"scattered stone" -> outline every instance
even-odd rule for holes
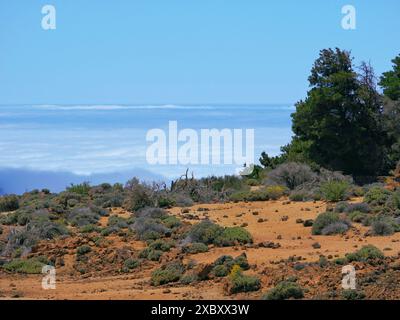
[[[305,227],[309,227],[313,226],[314,220],[310,219],[307,219],[309,220],[305,220],[303,223],[304,228]]]
[[[312,246],[314,249],[318,249],[322,247],[321,246],[318,242],[316,242],[312,244]]]
[[[262,242],[258,244],[258,247],[261,248],[267,248],[276,249],[281,247],[280,243],[276,243],[269,241],[265,241],[267,242]]]
[[[281,217],[281,221],[288,221],[289,217],[286,215]]]
[[[304,220],[300,218],[298,218],[297,220],[296,218],[296,223],[299,224],[305,223],[304,222]]]

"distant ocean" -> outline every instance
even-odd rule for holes
[[[236,165],[199,165],[195,166],[169,165],[149,165],[146,160],[146,149],[149,144],[146,140],[147,131],[154,128],[168,130],[168,121],[178,121],[178,130],[188,128],[197,130],[204,129],[255,129],[255,159],[264,151],[272,155],[278,154],[281,146],[288,143],[292,135],[290,114],[295,110],[291,105],[136,105],[19,105],[17,106],[0,106],[0,192],[5,193],[15,192],[19,193],[32,188],[50,187],[55,191],[59,191],[71,182],[76,183],[83,180],[87,180],[93,183],[123,181],[133,174],[144,180],[170,180],[180,175],[189,167],[196,177],[229,174],[235,173]]]

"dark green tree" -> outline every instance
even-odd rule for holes
[[[400,54],[394,59],[392,60],[393,64],[393,70],[383,73],[380,79],[379,85],[382,87],[384,95],[383,103],[384,117],[384,122],[387,133],[390,140],[390,148],[388,154],[392,167],[400,160]]]
[[[392,60],[393,64],[393,70],[383,73],[383,74],[380,79],[379,85],[383,88],[383,92],[386,97],[394,101],[396,101],[400,100],[400,55],[397,56],[397,57]]]
[[[363,63],[358,74],[354,69],[352,59],[349,52],[337,48],[321,50],[319,57],[313,65],[309,79],[310,89],[305,100],[299,101],[296,105],[296,110],[292,115],[293,124],[292,128],[295,135],[291,144],[285,148],[287,155],[302,146],[301,155],[309,161],[332,170],[337,170],[357,176],[373,176],[383,173],[387,165],[385,147],[387,142],[382,123],[382,109],[379,95],[376,89],[373,71],[369,65]]]

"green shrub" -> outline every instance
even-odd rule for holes
[[[228,227],[223,230],[221,234],[215,238],[214,243],[215,245],[220,246],[231,246],[237,244],[241,244],[252,243],[252,237],[250,233],[245,229],[241,227]]]
[[[170,242],[167,242],[163,240],[159,239],[158,239],[151,242],[150,243],[148,247],[151,250],[159,250],[164,252],[168,252],[173,246],[174,245]]]
[[[346,258],[338,258],[333,261],[333,262],[338,265],[344,265],[348,262]]]
[[[224,277],[228,275],[229,273],[229,268],[225,265],[217,265],[215,266],[214,266],[211,272],[217,277]]]
[[[244,275],[241,271],[238,271],[230,275],[230,282],[229,293],[232,294],[243,292],[247,292],[258,291],[261,287],[261,283],[259,278],[255,276]]]
[[[136,259],[131,258],[126,260],[125,259],[124,266],[125,268],[129,270],[135,269],[135,268],[139,267],[140,263],[140,261]]]
[[[349,225],[347,223],[341,222],[334,222],[336,223],[332,223],[324,227],[321,232],[322,235],[328,235],[343,234],[349,229]]]
[[[123,204],[123,208],[129,211],[133,212],[141,209],[146,207],[150,207],[155,204],[152,198],[151,200],[152,189],[147,186],[140,183],[138,179],[135,178],[127,182],[126,188],[128,191],[128,197],[124,200]]]
[[[179,227],[182,223],[177,217],[173,216],[169,216],[163,219],[162,218],[162,222],[167,228],[172,229]]]
[[[17,210],[19,208],[19,204],[18,197],[15,195],[7,195],[5,196],[0,196],[0,212],[5,212]]]
[[[364,201],[369,204],[373,206],[379,206],[384,205],[391,195],[393,193],[381,187],[373,187],[367,191],[364,197]]]
[[[304,297],[303,289],[296,283],[295,282],[287,281],[283,281],[278,284],[272,289],[267,292],[262,298],[265,300],[277,300],[296,299],[300,299]]]
[[[96,208],[86,207],[82,207],[78,208],[75,208],[70,212],[67,215],[67,219],[71,224],[73,226],[82,227],[89,224],[94,225],[92,224],[97,224],[100,217],[100,215]]]
[[[383,254],[379,249],[372,245],[366,245],[368,246],[364,246],[360,249],[354,253],[350,253],[345,255],[346,258],[348,262],[358,261],[361,262],[367,262],[371,260],[384,258]]]
[[[324,200],[332,202],[336,202],[341,201],[348,199],[348,191],[350,186],[348,182],[344,181],[330,181],[323,183],[320,188],[320,191],[322,195]]]
[[[272,185],[274,186],[267,186],[265,191],[268,196],[269,199],[273,200],[277,200],[282,197],[285,193],[286,190],[285,187],[277,185]]]
[[[21,259],[16,259],[3,265],[3,269],[10,272],[24,273],[31,274],[38,274],[42,272],[42,268],[45,264],[37,259],[33,258],[25,260]]]
[[[373,222],[371,226],[372,235],[382,236],[386,236],[391,235],[395,232],[395,230],[392,224],[388,221],[390,219],[378,219]]]
[[[338,213],[342,213],[346,211],[350,206],[350,205],[351,204],[346,201],[341,201],[337,203],[335,207],[334,211]]]
[[[342,298],[346,300],[361,300],[365,298],[366,296],[364,292],[362,291],[347,289],[349,290],[343,290],[342,293]]]
[[[292,191],[289,196],[289,200],[296,202],[300,202],[308,200],[308,194],[306,192],[298,191]]]
[[[77,248],[77,255],[79,256],[84,255],[92,251],[91,247],[87,245],[83,245]]]
[[[248,262],[247,257],[245,253],[242,253],[242,254],[235,258],[233,262],[234,265],[238,265],[242,270],[246,270],[250,269],[250,266]]]
[[[188,239],[192,242],[198,242],[206,244],[210,244],[214,242],[217,237],[224,231],[223,227],[220,226],[208,220],[205,220],[197,224],[193,225],[188,233]]]
[[[359,211],[354,211],[348,214],[348,218],[353,222],[360,223],[366,218],[367,214],[364,213]]]
[[[206,252],[208,251],[208,247],[206,244],[202,243],[193,243],[182,247],[182,251],[185,253],[194,254]]]
[[[108,224],[107,225],[111,227],[115,226],[116,227],[119,229],[126,228],[128,228],[128,224],[126,220],[127,219],[125,219],[121,217],[117,216],[113,215],[115,216],[110,216],[108,220]]]
[[[115,233],[117,233],[121,230],[118,227],[114,226],[110,227],[106,227],[102,229],[100,233],[101,235],[101,236],[105,237]]]
[[[66,189],[69,193],[70,192],[85,196],[89,194],[90,188],[91,188],[89,183],[87,182],[83,182],[83,183],[75,185],[74,184],[70,184],[72,185]]]
[[[182,276],[180,280],[181,283],[186,285],[198,281],[198,276],[195,274],[189,274]]]
[[[260,185],[260,181],[259,181],[256,179],[248,178],[250,179],[246,179],[245,182],[248,186],[256,186]]]
[[[139,257],[153,261],[159,261],[162,255],[163,255],[163,251],[149,248],[145,248],[139,253]]]
[[[134,224],[131,226],[141,240],[158,239],[171,232],[166,226],[161,223],[160,219],[157,219],[145,216],[140,217],[136,218]]]
[[[313,224],[312,229],[312,234],[315,235],[319,235],[323,234],[324,227],[325,228],[326,228],[330,225],[338,223],[348,224],[343,220],[341,219],[338,213],[332,212],[326,212],[318,215]],[[324,233],[327,234],[327,230],[325,229]]]
[[[182,265],[177,263],[171,263],[152,272],[151,277],[151,283],[153,286],[157,286],[173,282],[179,281],[184,271],[184,269]]]
[[[96,226],[96,225],[88,224],[90,225],[86,225],[82,227],[81,227],[79,231],[82,233],[87,233],[98,232],[100,231],[99,227]]]

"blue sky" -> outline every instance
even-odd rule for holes
[[[341,1],[309,0],[300,1],[290,0],[271,1],[263,0],[125,0],[113,1],[79,0],[13,1],[0,0],[0,104],[101,104],[194,103],[293,103],[305,96],[310,68],[320,49],[335,46],[351,50],[357,61],[370,60],[378,74],[390,68],[390,60],[400,52],[399,32],[400,28],[400,0]],[[57,11],[57,30],[44,32],[41,27],[41,7],[46,4],[54,4]],[[357,30],[348,31],[341,29],[342,5],[353,4],[357,10]]]

